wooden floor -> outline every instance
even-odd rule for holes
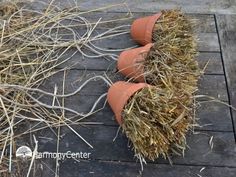
[[[186,151],[185,157],[172,157],[173,162],[173,166],[169,165],[168,161],[161,158],[154,162],[149,162],[144,167],[144,171],[140,173],[140,164],[134,157],[133,151],[127,145],[127,139],[120,131],[114,143],[113,141],[118,128],[114,115],[108,105],[101,111],[85,120],[90,121],[102,122],[102,125],[72,126],[95,148],[90,148],[71,131],[67,128],[62,128],[59,151],[86,152],[91,153],[90,159],[77,161],[72,159],[67,159],[60,162],[60,177],[108,177],[112,176],[117,177],[134,177],[138,176],[151,177],[224,177],[236,177],[236,146],[235,142],[236,112],[223,104],[201,100],[202,102],[199,107],[197,113],[201,127],[196,129],[195,134],[189,135],[187,140],[189,147]],[[215,97],[236,107],[236,2],[221,0],[192,1],[188,0],[165,1],[155,0],[135,1],[127,0],[135,18],[154,13],[161,9],[169,8],[180,7],[192,17],[199,20],[201,24],[197,27],[198,35],[200,40],[199,47],[200,54],[198,58],[201,68],[210,60],[209,64],[204,75],[199,82],[199,94],[203,94]],[[114,81],[119,80],[125,80],[116,70],[116,63],[101,58],[97,59],[85,59],[77,55],[69,63],[79,63],[74,65],[72,70],[68,71],[66,77],[66,92],[68,93],[76,89],[86,78],[91,77],[95,74],[103,74],[105,71],[109,77]],[[107,92],[107,85],[101,81],[90,82],[81,93],[66,100],[66,105],[78,111],[86,112],[90,109],[94,101],[103,93]],[[45,130],[40,132],[38,136],[39,144],[39,151],[44,151],[55,152],[57,141],[55,136],[51,130]],[[98,42],[97,45],[111,48],[123,48],[135,45],[128,34],[118,37]],[[49,177],[54,176],[55,164],[54,160],[45,159],[40,161],[42,165],[42,169],[38,176],[45,176]],[[88,9],[119,2],[115,0],[106,1],[102,0],[90,1],[84,0],[79,2],[83,9]],[[44,89],[52,91],[56,83],[60,89],[64,72],[60,72],[45,83]],[[121,8],[105,13],[107,17],[120,15],[126,11]],[[134,19],[124,22],[129,25]],[[83,81],[80,82],[74,82],[80,79]],[[213,147],[210,146],[211,139]],[[95,17],[99,20],[99,15]],[[61,0],[62,4],[65,2]]]

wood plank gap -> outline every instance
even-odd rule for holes
[[[158,163],[150,161],[146,163],[148,164],[146,165],[151,164],[156,164],[165,165],[169,165],[174,167],[175,166],[188,166],[203,167],[201,166],[208,167],[213,167],[224,168],[224,167],[236,169],[236,167],[232,166],[224,166],[218,165],[202,164],[195,164],[179,163],[175,163],[172,165],[168,163],[162,162],[158,162]],[[97,162],[95,161],[102,162],[120,162],[133,164],[137,164],[139,163],[138,159],[137,162],[133,161],[121,160],[108,160],[104,159],[94,158],[95,159],[87,160],[88,162],[91,161]],[[144,167],[145,169],[145,166]]]
[[[228,80],[226,74],[226,70],[224,61],[222,52],[221,41],[219,33],[219,29],[218,24],[216,17],[216,13],[214,16],[214,17],[216,29],[218,37],[220,51],[221,59],[223,66],[223,70],[225,79],[226,89],[227,87],[228,102],[230,106],[231,104],[231,100],[229,88],[228,84]],[[230,109],[230,114],[232,122],[232,127],[234,132],[234,136],[235,142],[236,144],[236,129],[233,118],[233,112],[232,108],[228,108]]]
[[[220,76],[224,75],[225,74],[212,73],[204,73],[204,75],[206,75],[207,77],[207,75]]]
[[[218,51],[198,51],[201,53],[215,53],[220,54],[222,52]],[[213,32],[208,32],[210,33],[211,33]],[[206,33],[207,33],[207,32],[203,32]]]

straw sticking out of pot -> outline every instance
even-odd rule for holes
[[[147,87],[135,93],[128,101],[123,111],[122,116],[122,125],[123,130],[132,143],[134,148],[135,154],[140,154],[143,158],[147,158],[151,160],[154,160],[160,156],[162,156],[167,159],[169,155],[171,153],[181,154],[184,150],[186,145],[185,135],[189,129],[191,129],[194,121],[191,117],[191,106],[186,107],[183,102],[183,98],[180,98],[167,89],[164,89],[156,87]],[[186,95],[185,99],[189,99]]]

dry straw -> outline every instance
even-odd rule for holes
[[[153,33],[153,40],[155,43],[148,53],[144,54],[145,60],[141,64],[144,69],[144,76],[146,83],[155,86],[150,89],[145,88],[135,94],[128,102],[123,113],[123,122],[122,126],[124,131],[133,144],[136,155],[141,159],[148,158],[146,159],[154,160],[160,156],[168,159],[170,154],[174,153],[179,155],[183,154],[186,147],[186,133],[196,125],[194,117],[194,93],[198,90],[197,83],[199,78],[202,73],[195,58],[197,54],[197,42],[194,30],[194,26],[195,22],[186,17],[180,10],[167,10],[162,12],[160,19],[156,22]]]
[[[130,13],[128,16],[115,19],[89,21],[86,16],[93,12],[126,5],[120,4],[81,12],[78,6],[74,6],[65,10],[55,5],[51,2],[43,11],[30,9],[23,3],[15,3],[11,2],[1,3],[0,8],[0,128],[0,164],[1,172],[12,172],[12,167],[15,163],[14,153],[16,149],[16,143],[23,135],[36,132],[45,128],[49,128],[57,135],[52,128],[55,127],[66,126],[90,147],[92,148],[92,145],[70,126],[73,124],[88,124],[91,122],[81,122],[82,120],[100,110],[96,108],[98,103],[106,94],[101,95],[94,104],[88,113],[83,114],[64,106],[64,98],[77,94],[89,81],[100,79],[106,80],[103,76],[98,76],[90,79],[83,84],[79,89],[72,93],[68,94],[64,94],[64,88],[65,84],[63,84],[63,93],[58,95],[56,86],[52,94],[40,89],[40,86],[44,83],[46,79],[56,74],[57,72],[69,69],[69,67],[58,70],[57,67],[70,60],[75,54],[79,53],[88,58],[93,58],[104,57],[110,59],[117,59],[112,50],[96,46],[95,42],[101,40],[129,33],[126,25],[118,26],[111,29],[106,29],[99,33],[93,33],[99,26],[107,23],[126,20],[130,18]],[[43,102],[40,98],[46,95],[50,96],[53,101],[52,104]],[[66,117],[64,112],[70,112],[74,115],[71,117]],[[69,56],[66,54],[71,50],[75,51]],[[21,126],[30,123],[31,127]],[[62,81],[65,82],[65,76]]]
[[[181,98],[174,94],[170,90],[156,87],[151,87],[147,88],[144,88],[133,95],[128,102],[125,107],[123,113],[123,121],[122,126],[123,130],[132,143],[134,148],[135,154],[147,159],[154,160],[160,156],[167,158],[172,153],[181,154],[186,147],[186,141],[185,136],[188,130],[191,129],[194,123],[194,119],[192,117],[192,110],[189,103],[189,107],[185,106],[187,101],[191,100],[190,96],[181,97]]]
[[[179,10],[163,10],[160,19],[156,22],[153,33],[153,40],[155,44],[147,55],[146,59],[144,63],[145,68],[144,75],[147,82],[154,85],[163,85],[172,89],[178,88],[178,90],[186,90],[190,94],[196,91],[197,85],[197,81],[201,73],[196,60],[197,52],[197,39],[195,34],[194,29],[196,22],[188,17]]]
[[[174,42],[176,42],[183,47],[185,46],[186,50],[186,52],[191,53],[195,53],[195,45],[196,45],[195,41],[195,36],[193,35],[197,24],[197,20],[193,19],[192,19],[185,14],[179,9],[173,9],[171,10],[163,10],[162,9],[160,18],[157,20],[153,30],[153,33],[152,38],[153,42],[157,42],[160,40],[168,38],[169,39],[174,39],[179,38],[183,39],[180,41],[178,40]]]

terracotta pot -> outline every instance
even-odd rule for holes
[[[133,39],[137,42],[142,45],[145,45],[149,43],[152,43],[152,34],[154,26],[156,22],[161,15],[161,13],[158,13],[152,16],[149,16],[137,19],[134,21],[131,27],[131,35]]]
[[[117,65],[119,72],[128,77],[140,82],[145,82],[143,74],[144,72],[144,68],[142,62],[143,61],[145,60],[146,55],[149,51],[153,44],[148,44],[143,47],[141,47],[124,51],[120,54]]]
[[[129,99],[133,94],[141,89],[149,86],[148,84],[142,83],[130,83],[122,81],[118,81],[109,88],[108,93],[108,97],[107,95],[108,102],[112,109],[115,115],[117,121],[121,126],[122,120],[122,114],[121,116],[124,107]]]

